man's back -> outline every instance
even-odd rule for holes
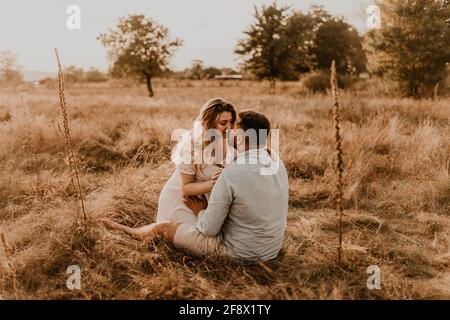
[[[276,163],[271,158],[265,149],[259,149],[260,155],[258,160],[258,149],[253,149],[239,155],[235,162],[224,169],[211,195],[210,204],[218,205],[228,203],[229,209],[221,228],[224,243],[233,256],[248,260],[268,260],[277,257],[282,245],[286,225],[288,206],[288,179],[285,167],[281,160]],[[204,216],[199,219],[198,227],[200,231],[209,227],[215,218],[212,214],[208,217]],[[273,169],[272,175],[268,170]]]

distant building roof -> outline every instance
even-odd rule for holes
[[[217,79],[222,80],[240,80],[242,79],[242,75],[217,75],[213,78]]]

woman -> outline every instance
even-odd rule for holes
[[[163,188],[159,198],[156,222],[169,221],[181,223],[196,223],[197,217],[183,202],[184,197],[199,196],[204,196],[208,199],[211,191],[225,164],[229,162],[234,158],[234,154],[229,147],[227,139],[227,132],[234,128],[237,115],[236,108],[230,103],[220,98],[216,98],[209,101],[202,107],[192,130],[184,135],[174,149],[172,159],[176,165],[176,169]],[[152,225],[145,226],[140,228],[132,228],[107,220],[102,221],[111,228],[124,231],[137,238],[142,238],[150,229]]]
[[[183,203],[183,196],[199,196],[204,195],[208,198],[215,182],[219,176],[223,167],[233,156],[228,147],[226,133],[233,128],[237,117],[237,112],[234,106],[220,98],[209,100],[201,109],[199,115],[194,123],[194,128],[188,134],[184,135],[174,150],[172,159],[176,164],[176,169],[162,190],[158,203],[158,209],[156,222],[169,221],[184,223],[195,223],[197,218]],[[212,136],[216,137],[211,141]]]

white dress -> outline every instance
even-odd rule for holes
[[[202,170],[197,170],[193,164],[176,164],[176,169],[163,188],[160,194],[156,219],[156,222],[167,221],[182,223],[197,223],[197,217],[189,208],[184,205],[181,188],[180,172],[190,175],[195,175],[194,182],[204,182],[210,180],[219,167],[215,165],[206,164],[202,166]],[[230,163],[233,159],[234,155],[233,151],[228,148],[224,164]],[[204,195],[209,199],[210,192]]]

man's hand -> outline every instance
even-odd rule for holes
[[[183,197],[183,202],[188,208],[192,210],[195,215],[198,216],[199,212],[207,207],[207,202],[206,198],[203,194],[201,200],[199,197],[195,196]]]

